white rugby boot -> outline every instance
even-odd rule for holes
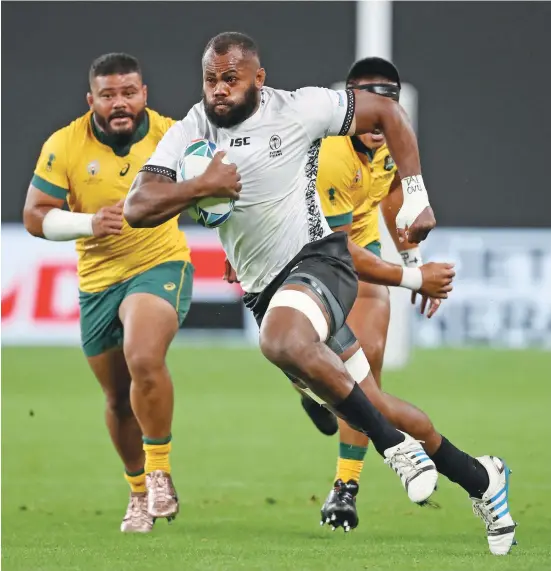
[[[385,458],[384,462],[390,466],[400,478],[403,485],[411,501],[420,504],[424,504],[435,490],[437,485],[438,473],[434,463],[425,452],[420,442],[412,438],[409,434],[403,433],[406,439],[401,443],[384,451]]]
[[[514,522],[510,514],[508,505],[509,479],[510,470],[502,459],[489,455],[476,458],[487,470],[489,478],[489,486],[481,499],[471,498],[474,514],[481,518],[485,524],[489,548],[493,555],[504,555],[508,554],[512,546],[516,545],[515,534],[516,522]]]

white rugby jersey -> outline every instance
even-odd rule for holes
[[[236,165],[241,176],[242,190],[232,215],[217,231],[228,259],[234,268],[244,290],[253,293],[261,292],[306,244],[328,235],[331,231],[323,216],[316,190],[317,162],[321,139],[328,136],[347,134],[353,121],[354,111],[354,97],[352,91],[335,91],[323,88],[309,87],[292,92],[264,87],[261,91],[261,100],[258,110],[244,122],[232,128],[219,128],[210,123],[205,114],[202,102],[195,105],[184,119],[173,125],[160,142],[147,165],[158,168],[171,176],[175,176],[179,159],[187,146],[194,139],[207,138],[227,153],[226,158]]]

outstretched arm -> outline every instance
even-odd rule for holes
[[[359,276],[360,280],[381,285],[404,287],[421,293],[434,298],[447,298],[449,292],[453,289],[451,284],[455,273],[451,264],[441,263],[430,263],[418,268],[406,268],[384,261],[367,250],[356,245],[349,239],[348,244],[355,268]]]
[[[436,223],[421,174],[421,167],[418,146],[416,136],[404,111],[398,103],[391,99],[362,90],[354,90],[355,109],[354,116],[349,134],[361,134],[372,131],[377,128],[383,131],[392,156],[397,165],[401,180],[403,190],[404,202],[396,218],[396,224],[399,241],[404,242],[418,243],[426,238],[431,230],[435,227]]]

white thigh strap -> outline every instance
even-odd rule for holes
[[[370,366],[366,357],[362,349],[360,348],[344,363],[348,372],[357,383],[359,383],[365,379],[368,375],[370,371]]]
[[[329,334],[329,326],[321,309],[313,299],[306,294],[300,291],[287,289],[278,291],[272,298],[269,304],[267,312],[276,307],[289,307],[297,310],[303,313],[310,321],[315,330],[319,334],[320,341],[325,342]]]

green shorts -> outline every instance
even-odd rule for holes
[[[366,245],[364,248],[368,250],[372,253],[381,258],[381,245],[380,241],[376,240],[375,240]]]
[[[113,347],[121,346],[123,339],[123,327],[118,315],[119,308],[124,299],[128,296],[135,293],[148,293],[167,300],[175,309],[178,315],[179,324],[182,324],[189,310],[191,302],[193,277],[194,269],[191,263],[180,261],[162,263],[123,282],[111,286],[103,291],[95,293],[79,292],[81,339],[82,345],[85,355],[89,357],[98,355]]]

